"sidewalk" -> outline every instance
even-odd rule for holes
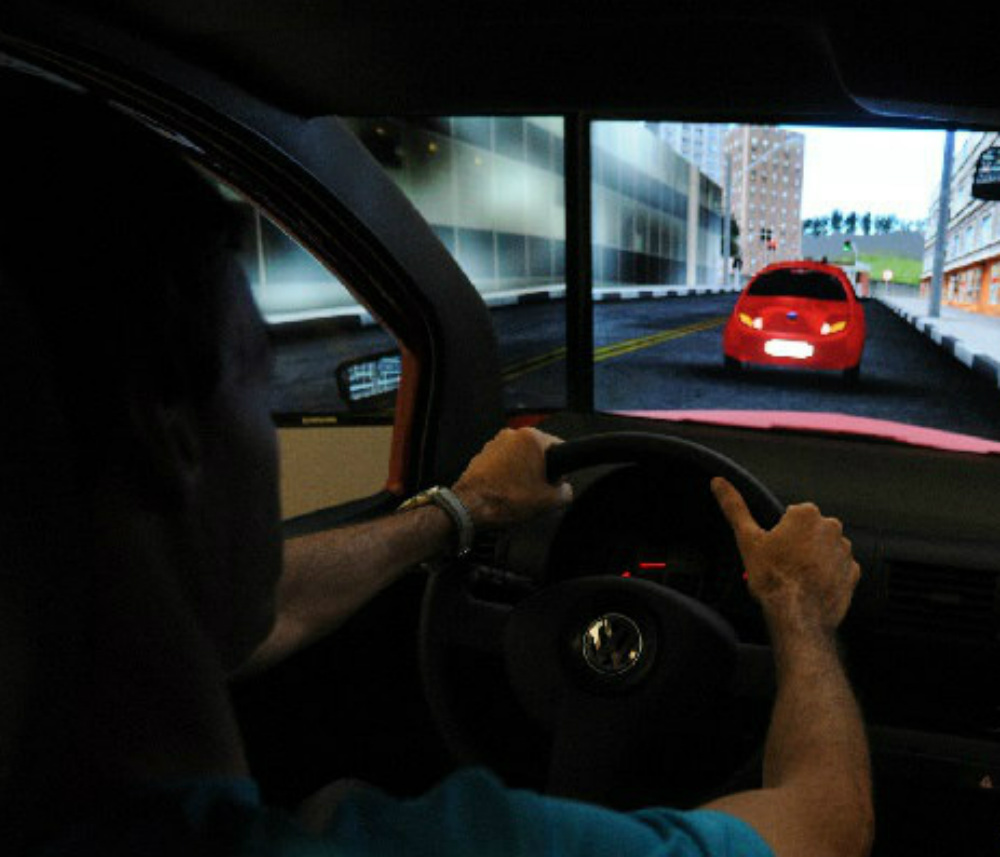
[[[732,285],[698,285],[657,285],[593,287],[593,299],[594,303],[644,299],[654,299],[738,293],[743,287]],[[264,315],[268,324],[274,326],[289,326],[314,322],[318,320],[339,320],[349,327],[370,327],[376,323],[368,311],[359,305],[353,303],[349,305],[311,308],[299,311],[265,311]],[[481,296],[489,308],[561,300],[565,299],[565,284],[552,284],[544,286],[482,292]]]
[[[1000,386],[1000,317],[987,316],[942,305],[940,318],[928,317],[928,302],[927,298],[886,296],[881,295],[872,299],[881,302],[974,371]]]

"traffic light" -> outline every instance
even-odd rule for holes
[[[842,248],[844,252],[853,252],[854,249],[852,241],[845,239],[843,243]]]

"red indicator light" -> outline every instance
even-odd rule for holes
[[[639,562],[639,570],[655,570],[657,569],[662,570],[666,569],[667,565],[665,562]]]
[[[745,570],[742,574],[742,578],[744,581],[748,581],[748,574]]]
[[[621,577],[626,578],[630,578],[633,574],[629,571],[624,571],[621,575]]]

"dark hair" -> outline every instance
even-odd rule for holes
[[[55,399],[81,452],[77,462],[98,466],[104,452],[121,441],[127,422],[128,395],[139,385],[162,400],[205,400],[217,386],[221,369],[222,288],[232,282],[237,222],[230,205],[170,144],[135,121],[85,96],[38,81],[17,80],[0,78],[0,111],[5,132],[0,136],[0,302],[22,306],[17,330],[10,329],[17,314],[0,312],[0,362],[16,347],[48,363]],[[30,429],[33,407],[30,389],[10,400],[11,384],[2,384],[6,411],[26,411]]]

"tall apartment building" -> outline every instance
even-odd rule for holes
[[[687,160],[694,165],[705,175],[718,185],[722,185],[724,181],[724,157],[723,152],[725,131],[729,126],[721,124],[671,123],[650,123],[655,129],[656,135]]]
[[[987,147],[1000,146],[1000,133],[989,132],[971,135],[956,156],[952,173],[942,289],[942,301],[986,314],[1000,315],[1000,203],[974,199],[971,194],[973,176],[978,157]],[[927,294],[932,275],[934,249],[936,244],[939,198],[935,195],[928,214],[921,290]]]
[[[802,257],[801,213],[805,139],[802,134],[773,127],[755,126],[736,126],[725,133],[724,156],[731,159],[731,194],[730,209],[739,227],[739,241],[744,275],[750,275],[775,261],[798,259]]]

